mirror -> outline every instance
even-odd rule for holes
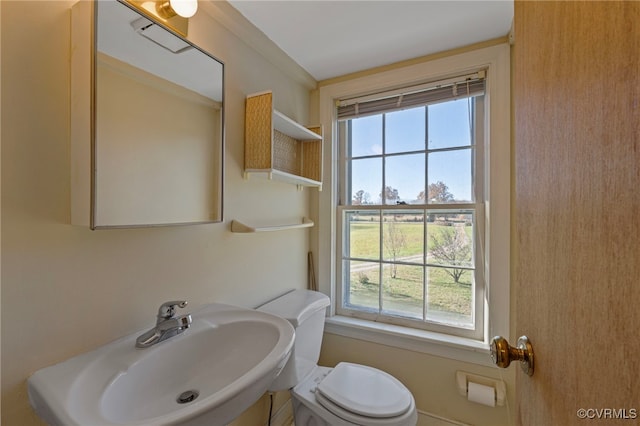
[[[222,221],[223,202],[224,64],[191,43],[141,14],[124,2],[112,1],[78,2],[72,11],[72,74],[83,63],[81,51],[82,32],[78,31],[76,6],[89,2],[92,10],[95,40],[89,62],[93,71],[93,87],[89,99],[93,125],[78,124],[75,116],[82,117],[82,109],[74,116],[74,99],[82,90],[73,91],[82,83],[72,75],[72,143],[72,179],[81,180],[83,166],[73,152],[87,152],[85,147],[78,148],[77,144],[88,143],[86,138],[73,138],[74,129],[90,134],[90,187],[78,190],[72,183],[72,223],[85,224],[87,214],[90,228],[156,226],[216,222]],[[80,204],[90,204],[89,212]],[[74,198],[74,192],[84,194]]]

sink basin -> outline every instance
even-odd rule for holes
[[[110,343],[97,349],[35,372],[28,380],[28,391],[31,404],[40,417],[50,425],[163,425],[214,426],[227,424],[252,405],[262,395],[284,366],[292,349],[294,338],[294,328],[284,319],[259,311],[222,304],[210,304],[192,313],[193,323],[185,332],[145,349],[135,348],[135,339],[144,330]]]

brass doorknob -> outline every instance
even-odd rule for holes
[[[518,339],[516,347],[512,347],[504,337],[500,336],[496,336],[491,340],[490,347],[492,360],[499,368],[506,368],[510,365],[511,361],[520,361],[522,370],[528,375],[532,377],[534,370],[534,357],[533,348],[527,336],[522,336]]]

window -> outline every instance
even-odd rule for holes
[[[394,323],[478,339],[483,337],[483,306],[484,281],[482,271],[484,234],[478,220],[483,208],[483,176],[484,70],[470,75],[393,92],[341,101],[338,107],[338,137],[341,156],[338,221],[341,225],[337,250],[340,255],[338,284],[340,299],[337,313],[383,322]]]
[[[320,85],[320,120],[325,128],[323,190],[318,193],[318,227],[314,228],[312,247],[317,254],[317,280],[320,290],[333,297],[325,328],[327,332],[489,366],[488,341],[494,335],[509,335],[510,194],[511,188],[510,119],[510,64],[508,44],[497,44],[458,54]]]

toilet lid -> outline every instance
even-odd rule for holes
[[[341,362],[317,385],[317,392],[332,403],[345,410],[359,415],[377,418],[395,417],[405,413],[411,407],[412,397],[407,388],[396,378],[378,369],[361,365]],[[324,407],[331,411],[333,407],[328,404]]]

